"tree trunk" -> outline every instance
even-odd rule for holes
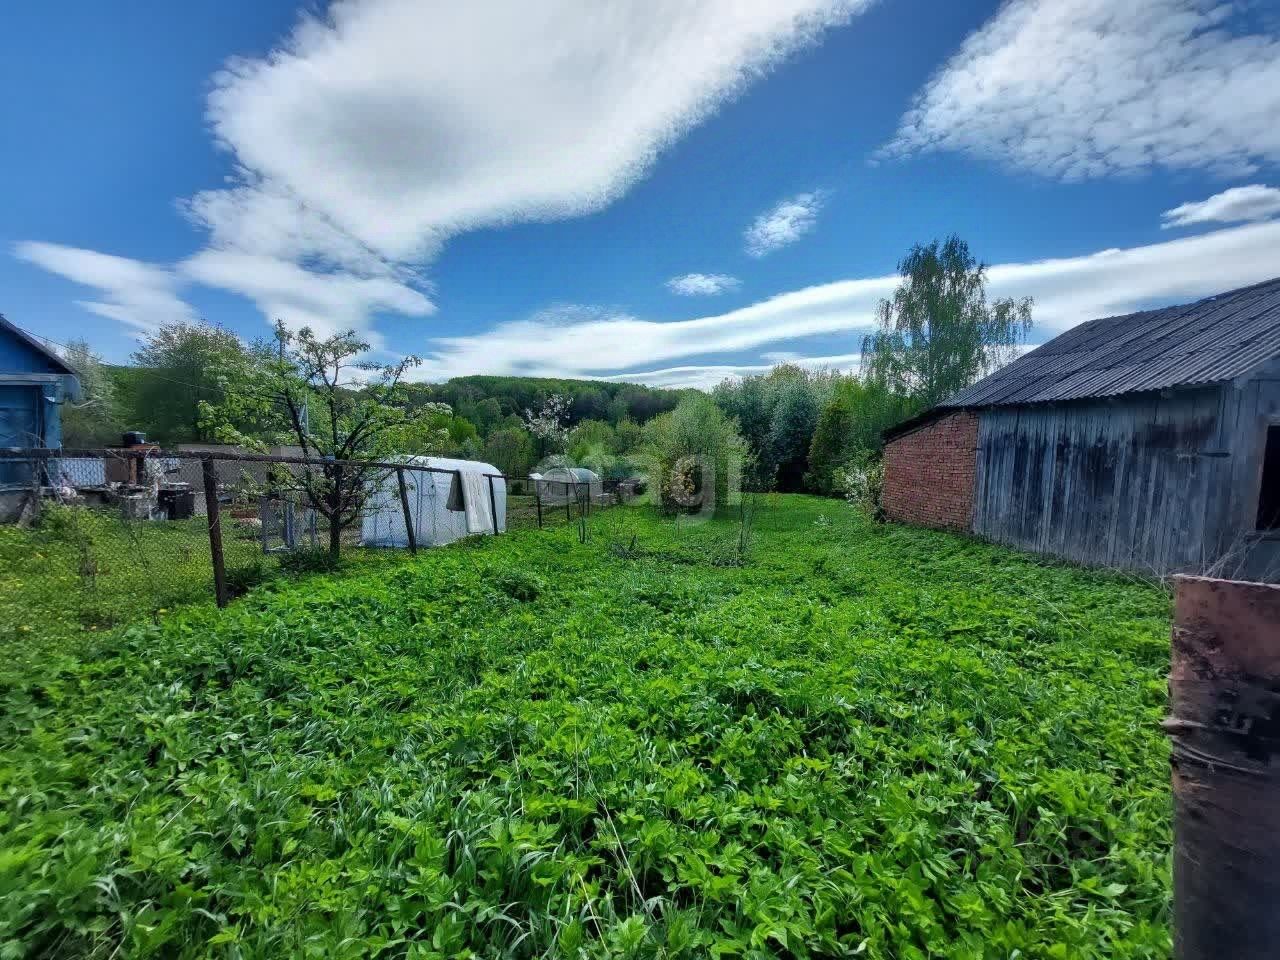
[[[336,565],[339,560],[341,541],[340,543],[341,529],[336,516],[330,518],[329,539],[329,554],[332,562]]]

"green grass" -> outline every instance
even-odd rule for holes
[[[1159,726],[1167,695],[1168,597],[1153,585],[1052,565],[948,535],[868,524],[839,502],[782,496],[762,503],[745,558],[731,519],[700,526],[628,508],[595,514],[585,546],[572,526],[473,541],[348,575],[272,582],[223,612],[200,608],[82,641],[80,653],[0,669],[0,956],[647,957],[1167,957],[1170,951],[1168,759]]]
[[[84,636],[125,624],[161,618],[176,608],[215,603],[207,521],[202,516],[180,521],[123,521],[116,509],[72,508],[47,505],[41,523],[29,529],[0,524],[0,658],[45,658],[53,651],[78,648]],[[229,582],[237,589],[278,575],[277,560],[262,554],[259,529],[224,514],[223,547]],[[343,564],[347,570],[398,561],[384,551],[348,550]]]

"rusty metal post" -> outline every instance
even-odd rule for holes
[[[220,506],[218,500],[216,466],[212,458],[204,457],[202,461],[203,484],[206,500],[206,512],[217,607],[225,607],[228,601],[220,517]]]
[[[534,481],[535,487],[535,495],[536,503],[538,528],[542,530],[543,524],[542,505],[539,485],[540,481]]]
[[[417,549],[415,529],[409,502],[403,468],[397,468],[396,472],[400,497],[406,530],[408,545],[412,554],[416,554]]]
[[[1172,740],[1172,782],[1174,802],[1174,935],[1176,960],[1262,960],[1280,955],[1280,586],[1177,576],[1170,681],[1170,716],[1164,725]]]

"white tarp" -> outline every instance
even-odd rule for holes
[[[426,466],[450,472],[434,472],[406,469],[404,475],[417,546],[425,547],[447,544],[472,534],[491,534],[495,531],[493,511],[496,506],[498,532],[506,530],[506,483],[498,477],[491,481],[487,475],[498,475],[501,471],[487,463],[432,457],[405,457],[406,466]],[[365,506],[361,528],[362,544],[366,546],[408,546],[408,540],[396,474],[393,470],[381,481]],[[450,487],[460,475],[461,510],[449,509]]]

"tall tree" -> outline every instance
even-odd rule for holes
[[[526,430],[516,427],[503,427],[490,434],[483,445],[482,458],[495,466],[507,476],[521,478],[525,477],[532,468],[535,461],[535,448],[532,438]]]
[[[202,321],[197,323],[178,322],[163,325],[148,335],[133,356],[135,366],[126,391],[127,419],[131,427],[145,430],[151,438],[166,444],[212,439],[205,432],[200,403],[219,403],[227,391],[243,391],[252,388],[248,382],[240,382],[233,372],[252,369],[246,345],[231,331]]]
[[[534,438],[540,456],[562,452],[567,444],[569,432],[569,410],[571,402],[567,396],[554,394],[544,399],[537,408],[526,408],[522,417],[526,428]]]
[[[828,496],[832,493],[835,471],[847,463],[855,430],[857,414],[848,389],[837,389],[817,420],[809,451],[809,472],[805,479],[806,488]]]
[[[123,428],[119,413],[114,382],[110,373],[91,351],[86,341],[73,339],[67,345],[63,355],[68,364],[77,371],[81,388],[81,400],[65,404],[61,417],[63,445],[67,447],[95,447],[118,442]]]
[[[862,349],[864,369],[869,379],[885,384],[891,391],[911,397],[925,407],[936,404],[1013,359],[1032,326],[1032,298],[986,300],[986,266],[973,257],[966,242],[953,234],[944,241],[914,246],[898,267],[903,279],[892,299],[882,301],[878,310],[878,330],[864,338]]]
[[[766,451],[774,485],[780,492],[795,492],[801,490],[809,466],[808,457],[812,439],[822,407],[812,380],[805,375],[783,381],[779,384],[768,436]]]
[[[806,469],[806,461],[819,412],[826,406],[838,376],[827,371],[811,371],[794,364],[778,364],[766,374],[745,377],[738,381],[725,381],[713,393],[716,402],[738,422],[740,431],[752,454],[752,475],[747,479],[754,489],[798,490]]]

